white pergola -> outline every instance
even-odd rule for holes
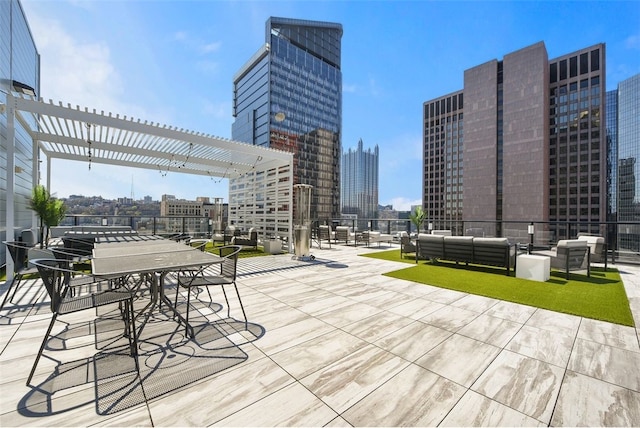
[[[7,231],[13,231],[15,224],[14,216],[15,154],[15,119],[28,132],[33,142],[33,184],[38,183],[38,152],[44,153],[47,160],[46,188],[50,187],[51,159],[55,158],[156,170],[165,173],[170,172],[224,178],[232,180],[254,175],[258,172],[277,171],[279,185],[288,187],[277,196],[288,195],[288,201],[279,202],[276,206],[292,207],[292,171],[293,157],[291,153],[252,145],[160,124],[97,111],[48,102],[24,94],[8,93],[7,98],[7,223]],[[282,179],[283,170],[289,179]],[[292,220],[289,208],[288,225]]]
[[[87,109],[82,110],[77,106],[48,103],[25,95],[10,95],[6,98],[8,103],[12,102],[16,118],[29,133],[40,149],[48,158],[55,158],[115,165],[151,169],[162,172],[169,171],[214,177],[237,178],[255,170],[267,170],[292,164],[292,153],[255,146],[205,134],[140,120]]]

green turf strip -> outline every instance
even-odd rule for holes
[[[416,265],[414,260],[410,255],[401,260],[399,250],[363,254],[363,256],[393,261],[400,261],[414,263],[412,267],[402,269],[385,274],[386,276],[498,299],[628,326],[635,326],[621,278],[616,269],[592,268],[590,278],[583,274],[571,273],[569,281],[565,279],[565,274],[552,269],[550,281],[544,282],[533,281],[507,276],[505,269],[474,265],[467,266],[443,261],[435,263],[422,260]]]

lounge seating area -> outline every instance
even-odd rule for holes
[[[419,259],[446,260],[465,263],[481,264],[502,267],[506,268],[506,274],[510,275],[511,270],[515,270],[516,256],[515,245],[509,243],[507,238],[480,238],[468,236],[450,236],[427,234],[420,234],[417,239],[416,264]]]

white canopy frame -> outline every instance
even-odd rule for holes
[[[165,173],[182,173],[234,180],[264,172],[266,176],[275,176],[266,171],[279,171],[273,183],[264,181],[263,186],[278,186],[291,198],[293,186],[293,153],[262,147],[151,122],[134,119],[88,109],[44,101],[28,95],[7,93],[7,129],[7,231],[13,231],[15,227],[13,194],[15,178],[14,152],[15,148],[15,119],[21,124],[33,140],[33,183],[39,183],[38,159],[40,151],[47,157],[47,172],[46,187],[50,188],[51,159],[55,158],[86,162],[150,169]],[[291,243],[292,201],[277,204],[290,212],[276,216],[283,223],[277,227],[288,229],[289,241]],[[12,272],[11,260],[7,260],[7,273]],[[245,212],[245,223],[251,222],[249,213]],[[244,207],[248,201],[241,201]],[[288,176],[282,179],[283,172]]]

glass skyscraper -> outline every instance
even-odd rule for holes
[[[313,21],[271,17],[266,22],[265,44],[258,51],[234,76],[232,140],[294,152],[294,184],[308,184],[313,186],[311,208],[311,215],[314,220],[326,221],[340,216],[340,171],[342,108],[341,40],[343,32],[341,24]]]
[[[618,128],[617,132],[618,150],[617,179],[617,218],[619,223],[618,238],[618,245],[621,251],[625,250],[640,251],[640,226],[624,224],[626,222],[640,222],[640,164],[638,160],[640,156],[640,73],[619,83],[617,91],[618,97]]]
[[[362,223],[358,221],[358,227],[362,228],[366,227],[366,219],[370,219],[377,218],[378,202],[378,181],[379,149],[377,145],[372,149],[363,150],[363,143],[360,139],[356,150],[350,149],[342,154],[341,175],[341,205],[343,214],[354,214],[358,216],[358,219],[365,219]]]

